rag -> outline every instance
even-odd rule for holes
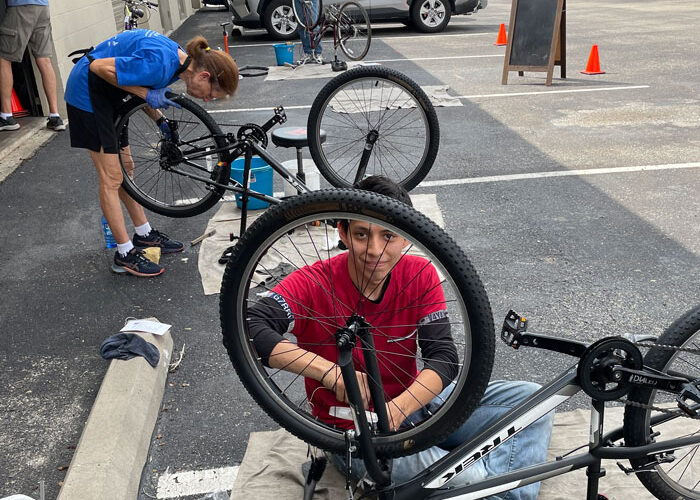
[[[156,367],[159,361],[160,354],[156,346],[146,341],[138,335],[127,333],[119,333],[106,338],[103,342],[100,349],[100,353],[104,359],[119,359],[128,360],[138,355],[144,357],[152,367]]]

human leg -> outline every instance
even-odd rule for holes
[[[13,78],[11,61],[0,57],[0,109],[2,113],[8,114],[12,114],[11,101],[11,96],[13,85]]]
[[[50,58],[44,57],[36,57],[35,60],[41,75],[42,83],[49,106],[49,113],[58,113],[56,83],[56,77]]]

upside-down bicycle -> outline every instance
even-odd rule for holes
[[[388,460],[434,446],[464,421],[477,406],[491,375],[495,346],[494,326],[489,302],[480,279],[464,253],[444,231],[412,208],[374,193],[341,189],[301,194],[274,206],[255,221],[234,248],[222,282],[220,306],[223,340],[234,367],[248,392],[278,424],[309,444],[342,456],[361,457],[372,480],[364,495],[386,499],[451,498],[478,499],[582,468],[588,468],[587,500],[597,500],[602,459],[629,459],[630,467],[619,464],[627,473],[636,474],[646,488],[659,499],[699,499],[700,493],[698,472],[700,465],[700,365],[700,306],[684,314],[656,340],[646,337],[609,336],[591,344],[527,332],[527,322],[512,310],[504,321],[501,336],[508,346],[546,349],[578,358],[576,363],[475,438],[463,444],[405,484],[393,484]],[[332,277],[310,278],[311,295],[328,297],[335,313],[321,315],[312,310],[302,319],[328,331],[324,347],[335,352],[345,385],[354,427],[334,426],[316,417],[306,391],[304,374],[266,366],[254,346],[248,311],[296,269],[325,269],[332,252],[322,244],[329,230],[327,225],[310,229],[311,220],[355,220],[379,227],[408,241],[403,255],[421,255],[425,260],[425,272],[434,268],[440,277],[453,340],[458,350],[454,391],[425,419],[392,431],[382,411],[365,412],[355,372],[358,360],[364,360],[373,409],[381,409],[388,400],[378,372],[389,352],[413,356],[418,370],[423,364],[414,334],[394,340],[392,317],[399,311],[400,298],[385,305],[385,317],[364,317],[363,302],[348,304],[338,299],[339,281]],[[591,399],[591,433],[586,452],[575,453],[578,448],[554,460],[459,487],[450,486],[470,465],[511,439],[523,429],[581,390]],[[608,400],[625,404],[624,426],[603,435],[604,408]],[[322,459],[314,462],[307,484],[307,499],[325,465]],[[283,336],[293,347],[298,342],[292,330]],[[294,292],[290,290],[287,303],[294,302]],[[418,302],[403,307],[422,307]]]
[[[287,120],[283,107],[275,108],[274,116],[262,125],[250,123],[239,125],[236,133],[223,133],[218,125],[204,109],[181,95],[172,99],[183,107],[162,110],[170,131],[167,138],[154,120],[153,113],[142,100],[133,98],[126,102],[115,123],[118,134],[128,137],[129,147],[120,152],[124,188],[141,205],[160,214],[173,217],[187,217],[202,213],[218,202],[227,190],[242,194],[244,211],[249,197],[275,204],[280,200],[251,190],[248,181],[252,156],[258,155],[299,192],[308,192],[307,186],[286,169],[267,149],[269,129]],[[435,160],[439,145],[439,127],[435,110],[423,90],[409,78],[394,70],[381,67],[360,67],[339,75],[330,81],[313,101],[307,128],[309,149],[319,170],[330,186],[348,187],[367,175],[383,174],[410,190],[427,175]],[[240,156],[245,158],[243,183],[230,179],[231,163]],[[242,231],[245,227],[245,213],[242,219]]]

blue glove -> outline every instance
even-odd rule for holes
[[[170,127],[167,121],[164,117],[160,117],[156,122],[160,129],[165,139],[170,140],[172,139],[172,135]]]
[[[170,106],[181,108],[181,106],[166,97],[165,94],[167,92],[172,92],[170,88],[166,88],[156,89],[149,89],[145,99],[147,103],[151,108],[156,109],[166,109]]]

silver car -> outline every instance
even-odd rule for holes
[[[447,25],[452,15],[461,14],[471,14],[486,7],[488,0],[359,0],[360,4],[367,10],[371,23],[386,21],[398,21],[414,27],[420,31],[429,33],[442,31]],[[227,0],[232,17],[233,24],[247,28],[265,28],[272,38],[279,40],[289,40],[298,38],[297,25],[292,7],[292,0]]]

